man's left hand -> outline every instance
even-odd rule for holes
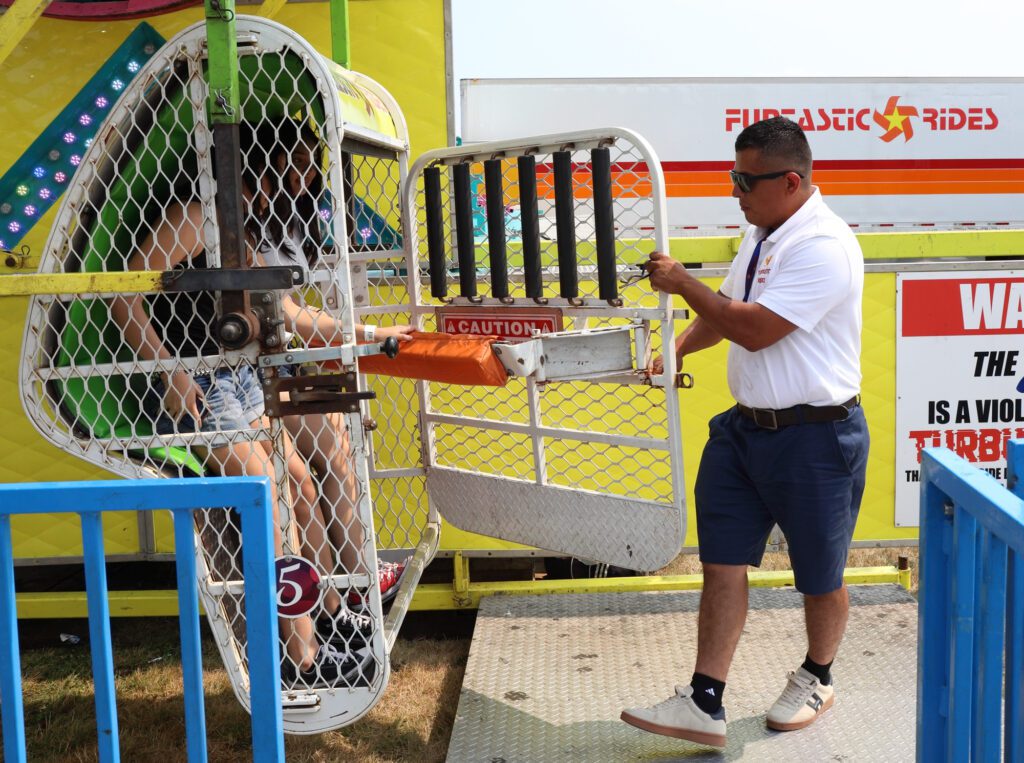
[[[651,284],[654,288],[663,292],[679,294],[687,275],[683,266],[668,255],[657,251],[650,253],[650,258],[645,267],[650,275]]]

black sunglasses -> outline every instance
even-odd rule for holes
[[[787,170],[755,175],[730,170],[729,173],[731,181],[742,193],[749,193],[757,181],[765,179],[773,179],[781,177],[791,173],[796,174],[803,180],[804,175],[793,170]]]

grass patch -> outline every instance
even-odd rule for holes
[[[340,730],[308,737],[285,736],[286,756],[288,761],[382,763],[401,760],[431,763],[445,758],[469,648],[469,639],[399,639],[392,654],[392,675],[382,701],[360,722]],[[166,763],[187,760],[177,620],[160,619],[116,622],[114,640],[115,679],[121,758],[127,761]],[[26,650],[21,653],[28,760],[90,763],[98,759],[90,652],[84,640],[80,645]],[[203,653],[208,755],[210,762],[252,760],[250,718],[237,701],[212,639],[204,638]]]

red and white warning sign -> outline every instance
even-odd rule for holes
[[[556,308],[512,308],[490,307],[450,307],[437,310],[440,332],[452,334],[470,334],[488,336],[496,336],[505,341],[527,340],[537,333],[550,333],[561,331],[563,326],[562,311]]]
[[[946,447],[1002,481],[1006,475],[1006,444],[1010,439],[1024,437],[1024,271],[995,271],[898,273],[896,361],[896,526],[918,526],[921,451],[927,447]]]

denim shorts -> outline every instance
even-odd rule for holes
[[[284,364],[276,367],[278,378],[293,378],[299,375],[300,366],[297,364]],[[266,378],[263,367],[260,367],[257,372],[259,380],[263,382]]]
[[[264,397],[262,389],[252,368],[248,366],[241,366],[235,369],[219,369],[213,373],[195,375],[194,380],[203,391],[203,398],[198,402],[201,421],[200,432],[209,433],[228,430],[250,429],[252,422],[262,417],[264,410]],[[160,434],[192,433],[196,431],[193,417],[186,413],[177,423],[168,415],[163,406],[165,387],[159,377],[154,383],[146,399],[145,410],[153,419],[156,432]]]
[[[698,470],[695,493],[700,558],[704,563],[759,566],[772,526],[777,523],[786,537],[797,590],[810,596],[828,593],[842,587],[845,562],[864,491],[869,438],[864,412],[858,404],[843,421],[797,424],[770,431],[742,415],[735,407],[710,419],[709,436]]]

